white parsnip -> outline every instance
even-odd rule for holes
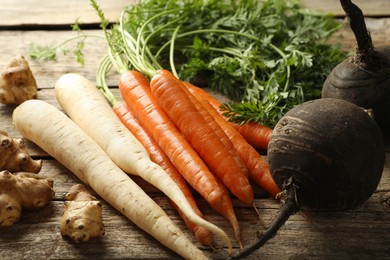
[[[136,183],[113,162],[97,143],[76,125],[70,118],[53,106],[41,100],[29,100],[24,102],[15,109],[13,115],[13,123],[16,128],[23,136],[36,144],[75,174],[79,178],[93,189],[103,199],[127,217],[138,226],[169,248],[186,259],[207,259],[204,253],[195,246],[172,221],[159,205],[152,200]]]
[[[195,213],[181,190],[164,169],[152,161],[147,151],[132,133],[123,124],[112,109],[103,95],[92,82],[80,75],[76,74],[64,74],[56,83],[55,90],[57,101],[70,118],[94,140],[98,143],[98,144],[122,170],[129,174],[138,175],[165,193],[182,211],[192,222],[209,230],[223,239],[229,247],[229,254],[231,251],[232,244],[224,231],[218,227],[202,218]]]

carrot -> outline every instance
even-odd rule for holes
[[[234,230],[236,238],[240,241],[240,234],[238,222],[234,212],[231,200],[228,193],[222,188],[217,179],[210,171],[203,161],[180,132],[167,115],[158,104],[151,92],[149,81],[143,74],[137,71],[131,70],[121,75],[119,86],[123,99],[142,124],[144,128],[170,159],[178,171],[186,180],[210,205],[215,210],[226,218],[231,224]]]
[[[147,150],[151,158],[151,160],[161,166],[177,184],[184,194],[187,200],[197,215],[204,218],[204,216],[199,209],[190,189],[189,189],[185,180],[180,174],[167,156],[158,145],[144,129],[133,113],[124,101],[117,101],[113,107],[114,111],[121,120],[124,125],[128,128]],[[196,224],[190,220],[176,204],[172,201],[173,205],[188,227],[195,235],[200,242],[204,245],[211,245],[212,241],[212,233],[208,230]]]
[[[237,124],[236,127],[238,130],[252,146],[258,149],[261,149],[266,150],[271,137],[272,129],[268,127],[258,123],[252,122],[248,122],[244,124],[239,126]]]
[[[239,124],[231,123],[247,141],[251,145],[256,148],[266,150],[269,142],[272,131],[272,129],[266,126],[253,122],[248,122],[240,126]],[[224,113],[220,109],[222,103],[216,99],[211,95],[204,90],[196,86],[192,85],[188,87],[192,94],[196,93],[201,96],[209,102],[213,107],[216,110],[222,115]],[[227,120],[227,118],[223,116],[224,119]]]
[[[81,180],[93,188],[98,195],[127,217],[139,227],[154,237],[163,244],[184,258],[189,259],[207,259],[203,252],[195,246],[191,242],[156,203],[126,174],[119,168],[97,144],[70,119],[63,113],[50,104],[40,100],[28,100],[17,107],[13,113],[13,123],[18,131],[25,137],[39,146],[71,171]],[[98,127],[104,128],[105,124]]]
[[[248,176],[248,169],[242,160],[242,159],[238,154],[231,141],[222,128],[211,114],[201,103],[186,87],[183,87],[183,90],[188,97],[191,102],[196,108],[209,126],[216,135],[224,145],[235,161],[240,168],[242,172],[246,176]],[[188,82],[183,82],[185,86]]]
[[[270,173],[269,168],[267,163],[261,156],[245,139],[237,130],[233,125],[226,121],[221,114],[216,111],[209,102],[196,92],[193,93],[193,94],[201,104],[210,114],[221,127],[232,142],[233,146],[246,164],[249,170],[249,177],[254,181],[262,188],[274,197],[281,192],[275,183]],[[188,89],[193,88],[197,86],[195,86],[188,82],[184,82],[184,84]]]
[[[71,119],[83,129],[109,156],[121,169],[127,173],[137,175],[141,177],[165,193],[171,200],[175,202],[190,220],[202,226],[219,235],[226,242],[231,252],[231,243],[228,237],[221,229],[197,215],[193,210],[182,191],[167,173],[157,164],[152,161],[146,150],[133,134],[126,128],[113,111],[102,94],[91,81],[77,74],[65,74],[56,83],[55,87],[56,97],[58,102]]]
[[[224,145],[210,127],[196,108],[189,99],[183,88],[185,88],[182,82],[167,70],[159,70],[151,79],[150,84],[151,90],[161,106],[171,119],[209,167],[235,196],[245,203],[253,203],[253,191],[246,174],[241,171],[241,169]]]

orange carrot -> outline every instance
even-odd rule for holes
[[[155,140],[160,147],[170,159],[178,171],[186,180],[210,205],[215,210],[226,218],[231,224],[234,230],[236,238],[240,241],[240,232],[237,219],[229,195],[220,185],[217,179],[210,171],[203,161],[176,127],[174,124],[158,104],[151,92],[149,81],[144,75],[136,71],[132,70],[122,74],[119,82],[119,86],[123,99],[136,116],[150,136]]]
[[[234,123],[231,123],[247,141],[251,145],[256,148],[266,150],[269,142],[272,131],[272,129],[266,126],[253,122],[249,122],[242,125],[238,125]],[[222,116],[223,112],[220,109],[222,103],[216,99],[211,95],[204,90],[196,86],[192,85],[188,87],[191,93],[196,93],[201,96],[205,99],[209,101],[213,108],[219,112]],[[227,120],[227,118],[223,116],[224,119]]]
[[[240,126],[234,123],[235,126],[238,130],[241,135],[254,147],[258,149],[261,149],[266,150],[271,137],[272,129],[266,126],[253,122],[248,122]]]
[[[274,197],[280,192],[280,190],[275,183],[270,173],[269,168],[267,163],[261,156],[230,123],[225,120],[212,106],[209,102],[196,92],[193,93],[193,94],[201,104],[210,114],[221,127],[229,138],[233,146],[246,164],[249,170],[249,177],[254,181],[262,188]],[[184,83],[187,88],[192,88],[197,87],[185,81]]]
[[[224,145],[236,162],[241,169],[242,173],[244,173],[246,177],[250,174],[248,174],[248,169],[244,162],[243,162],[241,157],[239,156],[232,143],[228,136],[227,136],[225,132],[220,125],[209,112],[201,103],[188,89],[189,88],[184,87],[183,90],[186,94],[191,102],[196,108],[213,131]],[[186,84],[186,82],[182,83]]]
[[[204,216],[199,209],[193,196],[184,178],[180,174],[167,156],[158,145],[144,129],[134,114],[129,108],[125,102],[119,101],[114,105],[113,109],[124,125],[128,128],[147,150],[151,158],[151,160],[160,165],[177,184],[184,194],[195,213],[204,218]],[[195,235],[199,242],[205,245],[211,245],[213,237],[210,231],[193,223],[180,209],[172,200],[171,202],[188,227]]]
[[[196,108],[191,102],[184,90],[185,87],[181,81],[170,72],[166,70],[159,70],[153,77],[150,82],[150,88],[162,108],[169,116],[196,151],[206,163],[212,171],[235,196],[245,203],[253,203],[253,191],[246,174],[242,172],[242,170],[218,137],[213,131]]]

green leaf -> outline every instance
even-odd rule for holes
[[[34,59],[39,60],[53,61],[57,59],[57,49],[56,47],[48,46],[39,46],[35,44],[30,44],[28,50],[30,57]]]

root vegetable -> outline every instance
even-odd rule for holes
[[[327,98],[337,98],[346,100],[364,108],[373,110],[374,118],[381,128],[386,138],[390,137],[390,74],[390,46],[386,46],[374,48],[371,37],[366,27],[363,14],[361,10],[349,0],[339,0],[342,6],[349,19],[350,27],[354,34],[357,42],[357,47],[355,55],[347,59],[335,67],[329,75],[324,83],[322,91],[322,97]]]
[[[54,194],[53,187],[53,182],[44,177],[34,173],[20,172],[13,174],[6,170],[0,172],[0,226],[11,226],[19,220],[23,209],[37,209],[47,205],[50,201]]]
[[[70,170],[79,178],[94,189],[98,195],[127,217],[143,230],[154,237],[163,244],[186,259],[207,259],[204,253],[195,246],[172,221],[156,202],[151,199],[134,181],[115,164],[95,141],[84,132],[70,119],[60,111],[51,105],[41,100],[28,100],[17,107],[13,114],[13,121],[16,128],[23,136],[35,143]]]
[[[10,60],[2,72],[0,76],[0,103],[9,104],[19,104],[26,100],[33,99],[37,98],[37,84],[32,72],[26,59],[22,56],[16,56]]]
[[[186,89],[183,83],[170,72],[166,70],[159,70],[152,78],[150,82],[150,87],[152,92],[160,106],[170,118],[210,169],[237,198],[246,203],[253,203],[253,191],[247,176],[248,174],[246,166],[243,170],[217,135],[204,118],[185,92]],[[240,160],[242,159],[236,155]]]
[[[182,89],[188,98],[187,102],[188,101],[193,104],[197,111],[207,124],[215,135],[222,143],[230,156],[236,164],[235,168],[237,169],[237,165],[242,175],[237,174],[235,179],[239,179],[241,176],[245,176],[246,182],[250,183],[248,179],[249,174],[247,166],[243,160],[240,156],[238,152],[234,147],[231,140],[227,135],[222,127],[210,112],[194,94],[190,92],[186,85],[191,84],[188,82],[180,81]],[[253,194],[252,186],[247,195],[247,196],[251,193]],[[225,174],[229,174],[227,171]],[[194,120],[191,121],[194,122]]]
[[[245,139],[252,146],[257,149],[266,150],[268,146],[269,141],[272,131],[272,129],[266,126],[253,122],[247,122],[243,124],[239,125],[233,122],[229,122],[228,118],[224,116],[225,111],[220,108],[224,105],[220,101],[216,99],[210,94],[203,89],[198,87],[191,84],[187,84],[188,89],[194,94],[195,94],[209,102],[212,107],[227,121],[235,128],[239,131],[239,132]]]
[[[7,170],[13,173],[22,171],[27,172],[39,173],[42,165],[42,160],[33,160],[30,156],[27,150],[23,139],[15,139],[8,135],[8,133],[0,129],[0,170]]]
[[[88,192],[84,186],[80,184],[73,185],[67,194],[66,194],[65,209],[63,216],[60,223],[61,236],[67,236],[74,240],[76,243],[89,241],[92,238],[100,237],[104,235],[104,226],[102,216],[102,204],[93,196]]]
[[[214,174],[212,173],[204,162],[181,133],[166,113],[162,109],[151,92],[149,81],[146,76],[139,72],[131,69],[122,75],[119,82],[119,87],[124,100],[146,131],[157,143],[160,147],[170,159],[180,173],[186,180],[210,205],[213,209],[225,217],[230,223],[234,230],[235,235],[238,241],[240,241],[240,229],[239,225],[228,190]]]
[[[255,149],[246,140],[232,124],[225,120],[225,119],[209,102],[197,92],[193,92],[194,95],[203,106],[220,126],[223,130],[230,140],[234,148],[245,163],[249,171],[249,178],[252,180],[267,192],[273,197],[280,193],[280,190],[275,183],[270,173],[268,164]],[[189,83],[185,82],[186,87],[189,89],[195,89],[196,87]]]
[[[236,237],[240,242],[240,228],[233,207],[231,199],[227,190],[211,172],[203,161],[183,136],[169,117],[157,103],[150,89],[151,84],[145,75],[152,77],[156,72],[156,67],[160,66],[154,62],[150,63],[147,57],[137,52],[145,47],[138,44],[145,40],[133,36],[124,30],[122,26],[119,30],[121,35],[126,37],[120,37],[120,41],[124,40],[126,42],[124,47],[125,53],[116,48],[110,42],[111,38],[105,23],[104,13],[95,0],[91,0],[92,5],[100,17],[102,28],[109,46],[109,54],[107,55],[111,65],[107,66],[107,70],[99,71],[98,78],[104,77],[112,64],[121,76],[119,82],[119,86],[123,99],[135,114],[139,121],[143,123],[144,128],[158,144],[171,160],[177,169],[192,187],[199,192],[214,209],[228,219],[232,226]],[[123,21],[125,12],[123,12],[119,20]],[[146,46],[145,52],[150,53]]]
[[[187,183],[182,175],[178,171],[168,157],[162,150],[151,136],[147,133],[133,113],[123,100],[115,103],[113,109],[122,122],[136,137],[143,145],[150,155],[150,159],[162,167],[176,183],[180,188],[196,214],[203,218],[205,217],[200,210]],[[199,242],[205,245],[211,245],[213,241],[213,234],[207,229],[192,222],[176,204],[171,200],[173,205],[185,222],[187,226],[195,235]]]
[[[234,258],[243,258],[262,246],[269,239],[275,235],[277,231],[297,209],[340,210],[354,209],[363,203],[375,192],[383,171],[385,155],[383,138],[380,129],[373,119],[361,108],[347,101],[336,99],[319,99],[304,103],[291,110],[278,122],[273,131],[268,150],[268,155],[271,173],[276,183],[284,192],[285,203],[270,226],[254,244],[245,249]]]
[[[220,236],[226,242],[231,252],[231,242],[225,233],[221,229],[197,215],[191,207],[182,191],[167,173],[158,165],[151,160],[147,151],[131,132],[127,129],[116,115],[103,96],[92,82],[85,78],[77,74],[66,74],[57,81],[55,88],[57,100],[72,120],[78,124],[88,135],[94,139],[118,166],[127,173],[137,175],[141,177],[161,190],[182,210],[190,220]],[[85,114],[90,114],[86,119]]]

